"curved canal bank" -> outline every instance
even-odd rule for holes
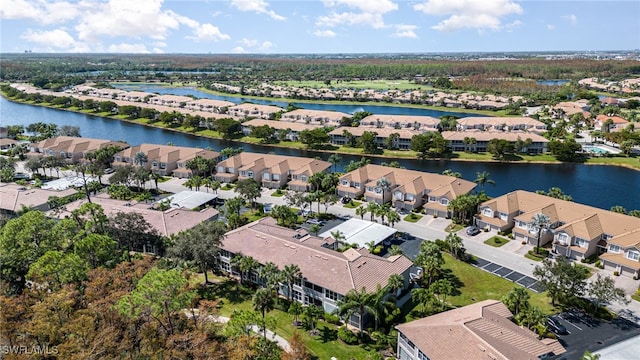
[[[474,180],[478,172],[487,171],[497,186],[487,185],[486,190],[489,196],[498,196],[517,189],[532,191],[559,187],[572,196],[578,202],[606,209],[618,204],[628,209],[636,209],[640,207],[640,172],[621,167],[597,165],[569,164],[512,163],[440,160],[422,160],[416,159],[371,157],[371,163],[377,164],[394,160],[401,166],[411,169],[436,173],[440,173],[446,169],[461,173],[465,179]],[[64,125],[79,126],[82,136],[126,141],[131,144],[150,143],[164,144],[171,143],[176,145],[218,149],[241,146],[245,151],[295,156],[328,158],[328,153],[300,149],[273,147],[209,138],[153,127],[131,122],[38,106],[31,106],[10,101],[2,97],[0,101],[0,118],[2,125],[26,125],[41,121]],[[351,161],[357,161],[363,156],[345,154],[337,167],[340,171]]]

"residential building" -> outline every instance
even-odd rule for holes
[[[631,277],[638,279],[640,276],[640,228],[619,235],[609,240],[608,245],[607,252],[599,256],[605,268],[613,271],[617,271],[619,275]]]
[[[217,220],[219,213],[214,207],[208,207],[200,211],[196,211],[184,208],[177,208],[173,207],[165,211],[156,210],[152,205],[145,202],[127,201],[112,199],[105,193],[90,197],[92,202],[101,206],[106,216],[112,217],[119,213],[136,213],[142,216],[160,236],[167,237],[189,229],[205,221]],[[47,215],[51,217],[60,218],[70,217],[72,212],[87,202],[86,198],[72,202],[66,205],[63,211],[51,211]]]
[[[252,178],[265,187],[275,189],[288,185],[291,190],[300,191],[307,191],[309,186],[308,181],[313,174],[320,172],[325,172],[329,170],[331,166],[330,162],[309,158],[267,154],[243,152],[224,160],[217,164],[217,171],[214,177],[217,181],[229,183],[238,180],[242,180]]]
[[[186,107],[188,103],[192,102],[194,99],[190,97],[167,94],[157,95],[149,99],[148,102],[152,104],[164,106],[184,108]]]
[[[13,183],[0,183],[0,212],[5,214],[14,215],[19,212],[25,207],[31,209],[45,211],[49,209],[48,201],[50,196],[63,197],[77,193],[76,189],[68,189],[59,191],[53,190],[48,190],[37,188],[29,188]]]
[[[254,127],[267,126],[271,127],[279,131],[286,131],[285,139],[292,141],[298,141],[300,132],[304,130],[310,130],[314,129],[318,127],[318,125],[313,125],[302,123],[298,123],[283,121],[271,120],[257,119],[253,119],[242,123],[242,131],[244,135],[250,135]]]
[[[396,326],[398,333],[398,341],[397,354],[399,360],[448,360],[452,359],[481,360],[491,359],[496,360],[537,360],[562,354],[567,352],[557,339],[539,339],[538,335],[529,329],[518,326],[510,320],[514,316],[502,302],[495,300],[487,300],[444,312]]]
[[[279,288],[280,295],[290,296],[294,300],[306,305],[316,305],[322,307],[325,312],[331,313],[335,311],[340,300],[351,290],[359,291],[363,288],[373,292],[378,285],[385,286],[392,273],[403,276],[405,289],[409,286],[409,274],[414,264],[402,254],[385,258],[369,254],[366,249],[350,249],[344,252],[332,250],[334,240],[330,238],[324,239],[310,235],[303,229],[296,230],[279,226],[273,218],[267,217],[226,233],[222,241],[219,262],[222,270],[234,275],[240,275],[237,269],[231,266],[231,259],[236,255],[251,256],[262,265],[272,261],[280,270],[289,265],[298,265],[303,277],[295,281],[291,295],[286,284]],[[264,280],[259,278],[258,273],[259,269],[255,269],[242,277],[256,284],[263,284]],[[357,317],[351,323],[358,326]]]
[[[223,110],[235,105],[235,103],[227,101],[221,100],[210,99],[202,98],[204,99],[199,99],[188,101],[185,108],[192,110],[214,113],[222,113],[226,110]]]
[[[479,213],[476,217],[476,223],[478,227],[502,231],[512,230],[514,237],[517,241],[524,241],[533,245],[537,244],[537,231],[529,225],[535,215],[540,213],[550,217],[550,230],[541,232],[541,246],[552,241],[552,251],[568,258],[577,260],[595,255],[602,255],[606,267],[618,269],[621,274],[638,275],[638,267],[631,272],[628,261],[636,258],[633,242],[637,240],[640,233],[640,218],[635,217],[525,191],[518,190],[482,203],[479,207]]]
[[[508,131],[517,130],[535,132],[540,133],[546,131],[546,126],[543,122],[527,117],[465,117],[457,120],[457,126],[459,131],[475,130],[490,131]]]
[[[340,126],[341,121],[344,117],[350,119],[351,115],[346,113],[334,111],[308,110],[309,109],[298,109],[288,112],[282,113],[280,120],[290,122],[298,122],[311,125],[332,126]]]
[[[347,196],[353,198],[363,196],[365,201],[371,201],[382,204],[391,201],[395,208],[412,209],[424,207],[427,213],[444,217],[449,216],[448,205],[450,201],[473,190],[477,185],[470,181],[450,176],[369,164],[341,176],[337,188],[338,196]],[[388,182],[390,187],[386,191],[378,185],[378,180],[385,178]]]
[[[392,142],[391,147],[403,150],[409,150],[411,146],[411,140],[414,135],[425,133],[423,131],[419,131],[408,129],[382,128],[363,127],[340,127],[333,130],[329,133],[331,144],[340,146],[348,143],[350,137],[352,136],[356,142],[366,132],[375,133],[376,137],[375,139],[376,143],[379,147],[387,147],[387,139],[391,136],[395,137]]]
[[[0,150],[7,150],[17,146],[18,142],[18,141],[13,139],[7,138],[0,138]]]
[[[199,156],[205,159],[219,159],[220,153],[210,150],[189,147],[185,147],[169,145],[147,144],[141,144],[129,148],[119,152],[114,155],[113,166],[124,166],[128,165],[135,166],[142,166],[160,175],[165,176],[171,175],[182,178],[191,176],[192,171],[185,167],[187,162]],[[142,163],[136,163],[136,154],[143,153],[146,159],[143,159]]]
[[[66,136],[57,136],[31,144],[31,151],[27,154],[27,158],[55,156],[64,158],[67,163],[74,163],[84,158],[86,153],[95,151],[104,148],[114,146],[124,150],[130,146],[123,142],[118,142],[109,140]]]
[[[611,131],[617,131],[621,130],[625,128],[629,125],[629,121],[628,121],[618,116],[598,115],[595,120],[594,127],[597,130],[606,131],[604,132]],[[610,126],[609,124],[607,129],[605,125],[609,119],[611,121]]]
[[[523,153],[538,154],[546,153],[549,140],[540,135],[530,132],[514,131],[446,131],[441,134],[448,142],[449,149],[452,151],[486,152],[489,144],[492,139],[503,139],[508,141],[515,145],[518,140],[525,141],[524,147],[519,151]]]
[[[284,109],[277,106],[266,105],[262,105],[247,103],[243,103],[243,104],[232,106],[227,109],[227,114],[231,115],[235,117],[244,118],[251,118],[270,119],[274,117],[276,113],[284,111]]]
[[[440,119],[428,116],[398,115],[374,114],[366,117],[360,121],[360,126],[367,127],[384,128],[403,129],[416,130],[414,131],[422,130],[422,132],[427,131],[437,131],[439,125],[441,121]]]

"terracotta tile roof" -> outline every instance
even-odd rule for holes
[[[544,128],[545,124],[540,121],[527,117],[465,117],[456,120],[459,125],[473,126],[478,125],[484,125],[493,126],[505,124],[510,127],[515,126],[524,125],[528,127],[539,127]]]
[[[40,141],[32,144],[32,148],[36,151],[41,148],[45,151],[50,150],[58,152],[62,151],[74,153],[90,151],[95,151],[108,146],[117,146],[121,148],[127,148],[130,146],[125,143],[102,139],[89,138],[65,136],[57,136]]]
[[[619,235],[609,241],[609,243],[617,245],[624,248],[629,247],[634,247],[640,250],[640,228],[632,230]]]
[[[127,157],[133,161],[133,159],[138,152],[144,152],[147,156],[148,164],[155,160],[159,162],[170,162],[174,161],[179,162],[185,162],[198,156],[207,159],[212,159],[217,158],[220,154],[217,152],[210,150],[191,147],[186,147],[169,145],[149,144],[145,143],[128,148],[115,154],[116,158],[118,155],[122,158]]]
[[[77,190],[70,188],[62,191],[48,190],[37,188],[26,188],[23,186],[12,183],[0,183],[0,209],[13,212],[21,211],[23,205],[27,207],[40,207],[46,204],[50,196],[64,197],[69,195],[76,194]]]
[[[289,156],[257,153],[242,152],[220,162],[216,166],[229,167],[236,169],[249,169],[253,168],[261,170],[264,169],[269,169],[274,173],[283,173],[289,171],[293,174],[302,173],[310,171],[319,172],[331,167],[332,164],[326,161],[310,158]],[[216,175],[223,175],[223,173],[219,173]],[[281,170],[278,172],[275,170]]]
[[[601,254],[600,257],[602,260],[609,261],[634,270],[640,270],[640,261],[634,260],[624,257],[623,253],[618,253],[606,252],[608,253]]]
[[[557,340],[539,340],[536,334],[529,330],[518,326],[509,320],[512,315],[506,307],[500,302],[492,299],[480,302],[396,326],[398,330],[417,346],[420,350],[432,360],[449,359],[481,360],[492,359],[526,359],[537,360],[542,355],[552,352],[557,355],[566,351]]]
[[[535,143],[548,143],[549,140],[540,135],[531,132],[517,131],[446,131],[441,133],[445,139],[451,141],[462,141],[466,138],[474,138],[478,141],[489,141],[493,139],[502,139],[513,142],[518,140],[519,137],[522,140],[530,139]]]
[[[243,126],[251,127],[252,126],[258,127],[266,125],[271,127],[275,129],[289,129],[293,131],[299,132],[305,130],[310,130],[314,129],[318,127],[318,125],[313,125],[302,123],[297,123],[293,122],[272,120],[258,119],[253,119],[242,123]]]
[[[352,289],[359,289],[363,287],[373,292],[378,284],[384,286],[391,274],[405,274],[413,265],[409,259],[403,256],[391,258],[383,258],[378,256],[349,251],[341,253],[317,245],[326,241],[320,238],[305,234],[299,240],[295,237],[303,235],[298,231],[278,226],[273,218],[267,217],[234,230],[227,233],[222,243],[223,248],[235,254],[240,253],[246,256],[251,256],[262,264],[270,261],[274,263],[281,269],[290,264],[297,264],[300,268],[303,275],[308,281],[343,295]]]
[[[169,236],[191,228],[204,221],[210,220],[218,215],[218,211],[213,208],[207,208],[201,211],[195,211],[183,209],[172,208],[165,211],[150,209],[151,204],[131,202],[123,201],[109,198],[107,194],[101,194],[96,196],[92,197],[92,202],[101,206],[105,214],[110,217],[120,212],[129,213],[137,213],[143,216],[146,221],[163,236]],[[62,218],[70,216],[71,212],[87,202],[85,198],[66,205],[66,211],[55,214],[49,211],[48,216]]]
[[[384,128],[380,128],[364,127],[360,127],[339,127],[330,132],[329,131],[329,135],[342,135],[345,130],[355,136],[361,136],[366,131],[371,132],[375,132],[377,135],[377,137],[385,138],[395,133],[399,134],[401,139],[411,139],[415,135],[424,133],[424,129],[419,131],[412,130],[406,129]],[[432,129],[430,130],[436,131],[436,129]]]
[[[308,109],[297,109],[282,114],[282,119],[288,121],[289,118],[296,118],[300,117],[300,119],[308,118],[313,119],[327,119],[331,121],[340,121],[344,117],[349,118],[353,115],[346,113],[335,111],[312,110]]]

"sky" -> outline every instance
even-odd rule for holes
[[[369,53],[431,53],[456,52],[575,51],[628,50],[640,49],[640,1],[542,0],[200,0],[0,0],[0,53],[44,52],[67,53],[98,53],[303,54]]]

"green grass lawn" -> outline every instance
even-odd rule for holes
[[[362,203],[358,201],[352,200],[352,201],[343,205],[346,208],[352,209],[356,208],[362,204]]]
[[[288,340],[296,329],[301,334],[309,351],[319,359],[329,359],[333,357],[340,359],[366,359],[369,351],[365,346],[347,345],[336,339],[324,340],[322,334],[334,333],[338,326],[327,323],[323,321],[319,321],[317,327],[320,331],[320,335],[313,335],[301,328],[296,328],[293,324],[294,316],[280,310],[272,310],[266,315],[275,320],[276,325],[275,329],[269,329]],[[222,305],[220,309],[220,315],[228,317],[232,314],[234,310],[253,310],[251,299],[253,291],[243,286],[241,286],[234,280],[227,280],[227,281],[211,286],[207,290],[208,293],[205,298],[222,300]],[[280,299],[280,303],[286,300]]]
[[[443,268],[447,277],[454,282],[459,284],[457,295],[447,297],[447,302],[454,307],[459,307],[489,299],[499,300],[515,287],[521,286],[512,282],[477,268],[467,263],[453,259],[449,254],[443,254],[445,259],[445,264]],[[550,300],[545,293],[538,293],[528,290],[531,297],[530,300],[531,305],[540,307],[544,313],[554,313],[560,311],[551,306]],[[414,318],[421,310],[421,305],[410,302],[408,302],[405,311],[407,321]]]
[[[415,223],[421,219],[424,216],[413,213],[411,213],[406,216],[405,217],[403,220],[411,223]]]
[[[272,193],[271,192],[271,196],[276,197],[283,197],[285,194],[285,192],[281,190],[277,190]]]
[[[452,222],[450,225],[445,228],[445,231],[450,232],[457,232],[464,228],[466,226],[463,224],[457,224]]]
[[[510,241],[509,240],[502,237],[496,236],[495,236],[483,242],[486,244],[495,247],[500,247],[508,243]]]
[[[539,256],[533,255],[529,253],[525,253],[524,257],[531,260],[535,261],[540,262],[545,258],[547,257],[545,256]]]

